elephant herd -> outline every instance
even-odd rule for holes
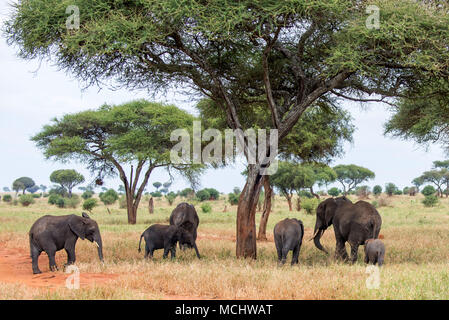
[[[351,255],[349,260],[354,263],[357,259],[358,245],[365,245],[365,262],[382,265],[385,251],[385,247],[378,237],[382,221],[380,215],[372,205],[364,201],[359,201],[354,204],[344,196],[337,198],[330,198],[320,203],[316,211],[316,222],[312,238],[317,248],[327,253],[320,243],[320,239],[324,232],[329,226],[333,224],[336,241],[336,258],[349,259],[344,245],[347,241],[351,247]],[[76,215],[56,216],[47,215],[40,218],[33,224],[29,232],[30,250],[32,262],[32,269],[34,274],[41,273],[38,266],[38,258],[42,251],[46,252],[49,258],[50,271],[57,270],[55,259],[55,252],[64,249],[67,254],[67,266],[76,262],[75,247],[78,238],[86,239],[96,244],[100,261],[103,261],[103,245],[98,224],[84,212],[81,217]],[[142,237],[145,241],[145,258],[152,258],[154,250],[164,249],[163,257],[166,258],[170,252],[172,259],[176,257],[176,243],[183,250],[190,248],[194,249],[199,260],[200,256],[196,243],[199,220],[195,207],[187,203],[180,203],[173,211],[170,216],[170,225],[153,224],[141,234],[138,251],[141,251]],[[295,219],[285,219],[276,224],[274,231],[274,239],[279,262],[283,264],[289,251],[293,251],[292,264],[297,264],[304,233],[304,227],[302,221]]]

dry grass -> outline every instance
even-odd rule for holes
[[[228,205],[228,212],[222,213],[225,204],[223,200],[212,202],[213,211],[209,214],[203,214],[197,205],[200,220],[198,246],[204,259],[198,260],[192,251],[179,252],[176,261],[162,260],[162,251],[156,252],[154,261],[144,261],[143,254],[137,251],[139,235],[151,223],[167,223],[170,212],[180,200],[176,201],[171,208],[163,198],[155,202],[155,214],[149,215],[145,202],[139,212],[137,225],[127,225],[125,210],[114,207],[110,216],[104,207],[96,208],[91,216],[98,221],[102,232],[106,262],[104,266],[98,263],[95,246],[85,240],[77,243],[77,265],[82,272],[119,274],[118,279],[97,286],[81,288],[77,290],[60,289],[56,290],[32,289],[20,285],[0,284],[0,299],[140,299],[204,298],[235,299],[449,299],[449,200],[443,199],[438,207],[426,208],[420,203],[421,197],[395,196],[390,198],[390,206],[378,208],[383,220],[382,233],[387,250],[385,264],[380,273],[381,286],[377,289],[367,289],[362,246],[359,250],[359,261],[353,266],[334,261],[332,256],[335,244],[332,228],[324,234],[322,244],[332,252],[327,256],[315,248],[311,242],[305,241],[301,249],[299,266],[278,267],[272,233],[275,223],[287,217],[296,217],[302,220],[305,226],[305,239],[310,239],[315,218],[302,212],[289,212],[286,201],[277,197],[268,227],[268,241],[258,243],[258,260],[235,259],[235,221],[236,207]],[[41,199],[28,208],[0,203],[0,242],[9,248],[28,249],[27,233],[34,220],[44,214],[58,214],[80,213],[82,210],[60,209],[48,205]],[[57,254],[65,261],[65,253],[61,251]]]

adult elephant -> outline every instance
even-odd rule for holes
[[[194,206],[184,202],[179,204],[172,212],[169,219],[170,225],[174,225],[179,226],[188,231],[192,236],[194,241],[196,242],[197,234],[197,230],[199,223],[199,218]],[[179,247],[183,250],[186,248],[194,248],[189,242],[183,242],[179,241]]]
[[[55,252],[64,249],[67,253],[67,265],[73,264],[76,260],[75,253],[75,246],[78,238],[86,239],[97,244],[99,259],[103,262],[102,241],[99,228],[97,222],[89,217],[86,213],[82,213],[82,217],[75,215],[56,216],[46,215],[36,220],[29,231],[30,251],[32,262],[32,269],[34,274],[42,273],[38,267],[38,258],[42,251],[46,252],[49,258],[50,271],[57,270],[55,259]]]
[[[366,240],[372,238],[378,238],[382,222],[381,217],[376,209],[369,203],[365,201],[359,201],[353,204],[348,198],[344,197],[330,198],[320,203],[316,211],[316,221],[313,238],[315,246],[322,251],[327,252],[322,246],[320,242],[321,237],[326,229],[331,225],[333,225],[336,241],[336,248],[335,255],[337,259],[347,260],[348,257],[345,246],[346,241],[351,245],[351,253],[350,260],[353,264],[357,259],[358,249],[359,245],[363,245]]]

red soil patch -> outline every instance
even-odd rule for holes
[[[39,267],[43,273],[35,275],[32,273],[31,264],[31,259],[28,252],[22,249],[8,249],[0,247],[0,282],[23,284],[30,287],[41,288],[46,288],[53,289],[66,286],[66,280],[69,275],[61,272],[49,272],[48,258],[45,253],[41,253],[39,260]],[[80,288],[105,282],[117,278],[119,275],[109,274],[100,274],[86,273],[80,272]],[[62,255],[57,255],[56,259],[58,267],[61,269],[65,259]]]

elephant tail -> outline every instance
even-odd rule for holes
[[[302,232],[300,242],[301,244],[304,236],[304,227],[302,223],[300,223],[301,231]]]
[[[140,237],[139,245],[138,252],[141,252],[141,241],[144,236],[144,233],[142,233],[142,235]]]

